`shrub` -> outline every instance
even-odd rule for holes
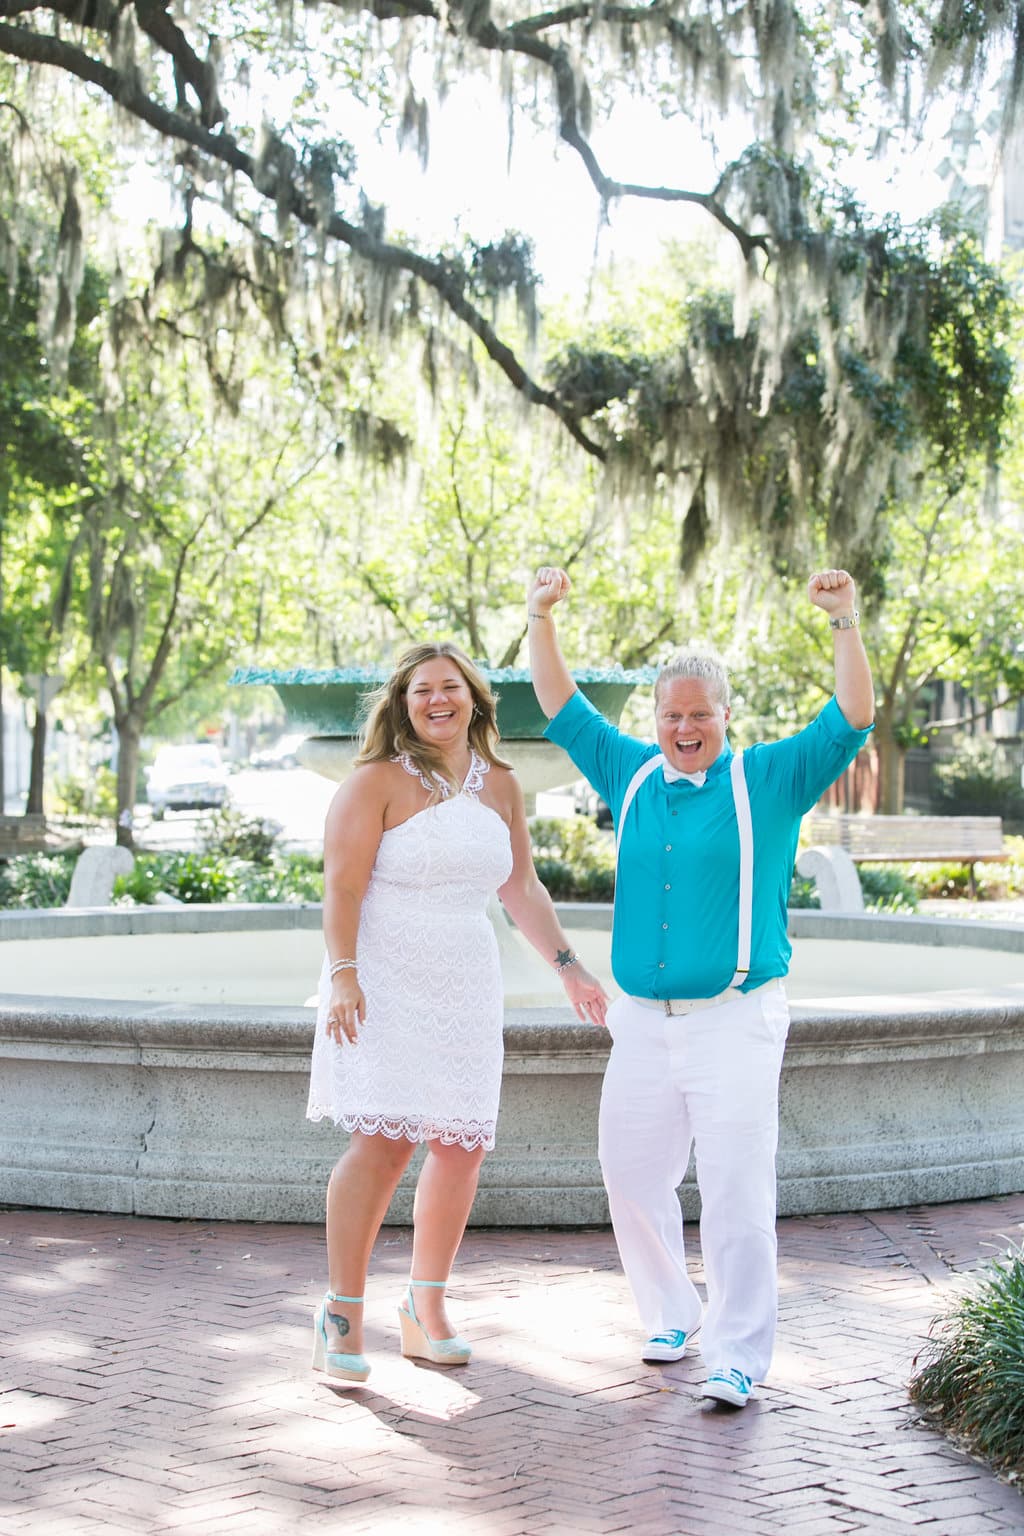
[[[100,819],[114,819],[117,811],[117,785],[116,774],[107,766],[101,765],[89,771],[85,778],[60,780],[54,785],[52,795],[48,798],[55,814],[77,817],[90,817]]]
[[[227,858],[245,860],[258,865],[270,865],[273,859],[281,826],[273,821],[247,817],[234,806],[227,805],[211,816],[203,818],[199,830],[203,847],[206,852]]]
[[[812,878],[794,874],[788,899],[788,907],[798,909],[820,909],[820,901],[816,881]]]
[[[17,856],[0,864],[0,908],[44,908],[61,906],[67,901],[77,854],[52,854],[36,853]]]
[[[236,869],[231,862],[217,856],[188,853],[168,853],[164,854],[146,854],[139,857],[131,874],[116,878],[114,888],[114,902],[127,900],[138,904],[152,904],[159,893],[163,892],[184,903],[221,903],[233,899],[237,878]]]
[[[1001,889],[1000,893],[1006,900],[1024,896],[1024,836],[1011,836],[1004,839],[1009,861],[1001,866],[979,866],[979,872],[984,869],[987,879],[989,870],[995,877],[997,870]]]
[[[970,1292],[958,1300],[948,1315],[934,1320],[922,1365],[910,1381],[910,1396],[942,1427],[996,1467],[1017,1476],[1024,1474],[1024,1248],[1011,1246],[1001,1258],[989,1261],[981,1270]]]
[[[534,865],[538,878],[555,900],[573,900],[576,886],[576,873],[571,865],[566,861],[552,857],[534,856]]]
[[[556,900],[610,901],[614,893],[615,862],[613,840],[586,817],[537,819],[530,826],[535,868],[539,878]]]
[[[884,913],[905,913],[917,911],[920,893],[915,882],[906,872],[890,867],[859,865],[857,871],[861,886],[866,910]],[[820,909],[820,901],[815,880],[794,874],[787,906],[798,909]]]
[[[866,910],[885,913],[911,913],[917,910],[920,897],[919,887],[913,876],[907,870],[890,866],[860,865],[858,871]]]
[[[177,855],[148,855],[137,855],[135,864],[130,874],[115,877],[113,889],[113,900],[115,904],[136,903],[142,905],[152,905],[158,893],[169,891],[168,865]]]
[[[318,902],[323,900],[323,871],[315,867],[315,860],[307,864],[298,858],[291,858],[268,866],[255,865],[241,866],[236,870],[234,899],[241,902],[275,903],[280,902]]]
[[[174,894],[184,903],[217,903],[229,901],[233,897],[235,886],[235,877],[229,862],[216,855],[187,854],[182,857],[176,873]]]
[[[987,738],[960,738],[956,741],[956,755],[948,761],[937,765],[932,774],[938,813],[1000,816],[1011,823],[1024,823],[1024,788],[1008,762],[1004,748]]]
[[[159,892],[183,902],[306,902],[323,900],[322,859],[297,853],[267,865],[212,854],[142,853],[137,856],[134,871],[115,880],[114,899],[120,903],[153,904]]]

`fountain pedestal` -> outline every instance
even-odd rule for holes
[[[236,669],[229,682],[237,686],[273,686],[286,711],[289,731],[308,735],[296,754],[303,766],[339,783],[350,769],[358,750],[358,735],[370,695],[390,674],[386,668],[356,667],[339,669]],[[536,793],[573,782],[580,776],[566,753],[543,737],[547,720],[537,702],[528,670],[480,667],[496,695],[501,754],[511,762],[527,799],[528,813],[534,813]],[[571,674],[581,692],[612,722],[617,724],[627,699],[638,685],[651,685],[657,676],[657,668],[629,669],[578,669]]]
[[[250,668],[237,670],[229,681],[240,686],[273,686],[286,710],[289,731],[310,733],[295,754],[303,766],[337,782],[342,781],[351,768],[359,749],[358,733],[366,711],[368,697],[391,674],[383,668],[265,670]],[[537,793],[571,783],[580,776],[565,751],[543,737],[547,720],[536,699],[528,670],[481,668],[496,696],[501,755],[511,763],[525,795],[527,814],[535,814]],[[507,1006],[552,1006],[564,1002],[564,991],[554,975],[508,920],[499,902],[493,901],[489,911],[499,943]],[[627,671],[620,669],[582,669],[571,674],[579,688],[605,717],[617,724],[627,699],[637,685],[654,683],[656,668]]]

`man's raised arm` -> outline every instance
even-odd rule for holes
[[[542,710],[549,720],[557,715],[576,690],[559,644],[552,610],[569,592],[571,583],[567,573],[559,568],[540,567],[530,587],[527,602],[531,676],[535,693]]]
[[[852,577],[844,570],[827,570],[812,575],[807,586],[810,601],[828,614],[834,637],[835,689],[837,701],[847,724],[856,729],[865,729],[874,721],[874,692],[870,666],[860,633],[856,604],[856,590]]]

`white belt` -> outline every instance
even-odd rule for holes
[[[768,981],[745,992],[735,987],[730,987],[718,994],[708,998],[686,999],[677,998],[669,999],[653,999],[632,995],[632,1000],[642,1006],[659,1010],[667,1016],[685,1016],[695,1011],[718,1006],[724,1003],[751,996],[757,993],[778,985],[778,978],[773,978]]]

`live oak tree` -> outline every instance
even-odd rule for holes
[[[858,135],[902,132],[908,146],[924,103],[940,89],[973,90],[1003,51],[1011,109],[1024,74],[1024,29],[1010,0],[898,0],[880,7],[809,0],[666,1],[638,6],[581,1],[549,10],[475,0],[328,0],[297,9],[291,1],[11,0],[0,4],[0,52],[13,61],[21,112],[5,122],[12,193],[43,82],[76,83],[91,102],[109,102],[112,128],[135,151],[162,159],[180,214],[160,249],[159,279],[190,269],[201,274],[209,298],[208,333],[239,320],[241,295],[287,331],[330,324],[368,335],[411,326],[422,339],[429,370],[453,338],[480,350],[522,398],[560,424],[583,452],[610,471],[613,488],[657,490],[670,481],[692,515],[688,543],[694,549],[731,521],[786,529],[808,495],[831,501],[850,542],[866,542],[902,447],[893,434],[878,443],[876,399],[898,390],[896,352],[923,345],[931,296],[896,224],[871,221],[839,191],[821,188]],[[685,203],[701,209],[732,247],[739,272],[730,324],[746,348],[741,367],[715,353],[715,328],[694,331],[685,367],[665,370],[663,359],[634,358],[611,395],[597,359],[577,353],[535,365],[503,298],[534,322],[539,291],[528,242],[514,233],[497,242],[461,238],[430,251],[399,235],[403,212],[372,206],[360,186],[359,149],[339,128],[336,104],[342,95],[358,98],[418,147],[428,177],[429,110],[421,77],[440,92],[454,79],[474,73],[491,81],[514,126],[525,118],[547,124],[593,186],[596,207],[625,217],[636,202]],[[667,120],[686,119],[711,140],[723,120],[746,125],[749,147],[702,186],[649,184],[642,165],[601,162],[591,124],[607,121],[606,139],[615,145],[615,105],[631,93],[654,101]],[[836,451],[807,472],[799,438],[789,445],[784,472],[737,477],[721,430],[779,405],[812,330],[824,418]],[[66,147],[67,175],[53,184],[58,234],[53,332],[57,347],[73,303],[82,237],[82,198]],[[657,460],[637,452],[636,398],[642,382],[664,447]]]
[[[5,667],[17,677],[36,676],[30,772],[25,814],[42,813],[43,767],[46,743],[48,694],[61,665],[61,650],[73,602],[75,550],[87,480],[78,445],[68,423],[68,406],[95,365],[94,349],[88,339],[88,326],[102,302],[102,283],[94,268],[87,275],[77,308],[77,321],[65,361],[65,390],[55,396],[39,333],[40,283],[23,261],[0,312],[0,484],[0,675]],[[0,753],[0,808],[4,802],[4,765]]]

